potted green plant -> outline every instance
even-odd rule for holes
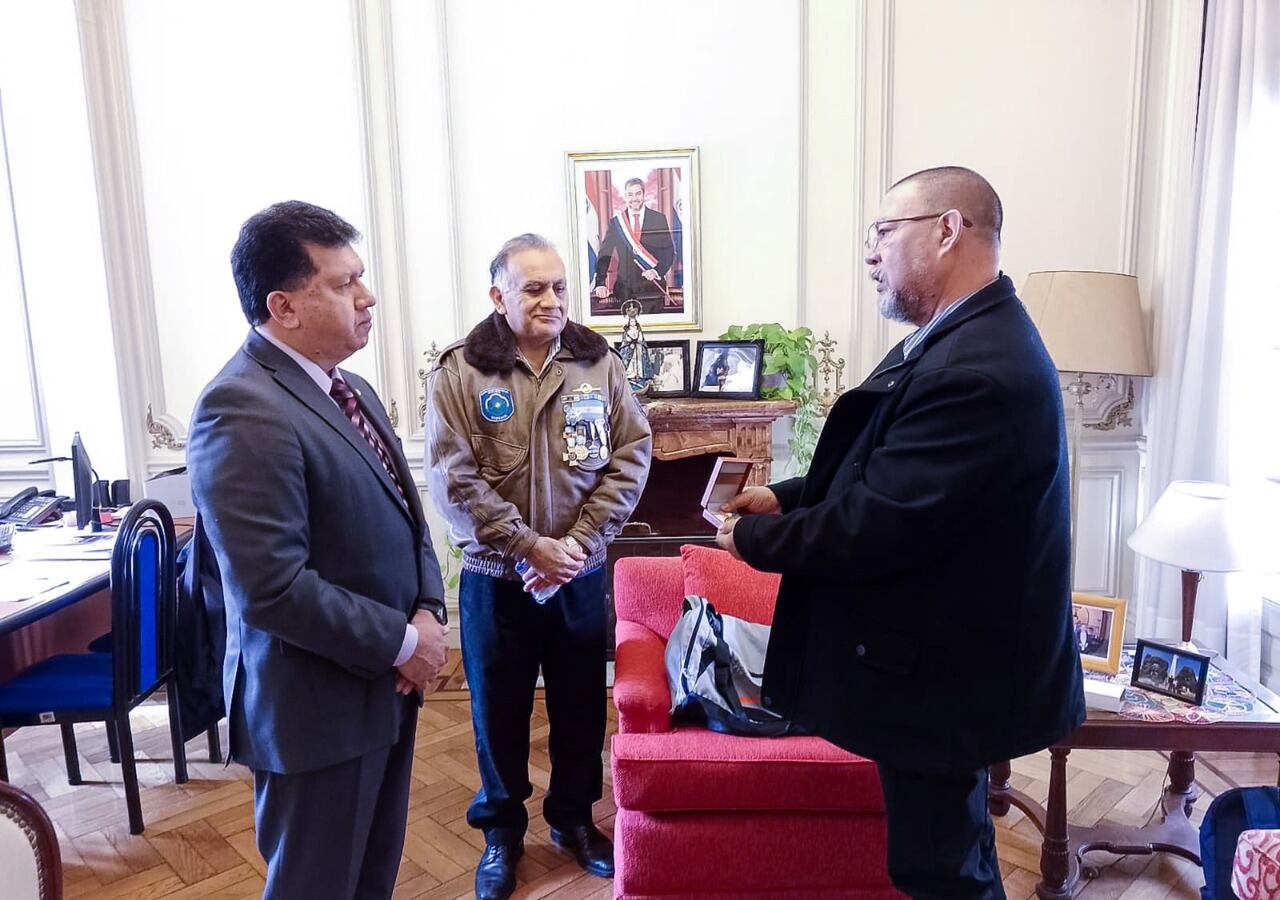
[[[810,465],[820,429],[818,422],[820,417],[813,377],[818,362],[813,353],[815,341],[812,331],[806,327],[787,329],[779,323],[732,325],[720,336],[720,340],[763,340],[765,351],[761,396],[766,399],[792,400],[798,405],[793,416],[792,431],[788,444],[792,456],[791,467],[796,474],[805,474]]]

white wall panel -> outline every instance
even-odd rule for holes
[[[606,3],[575,0],[546,4],[493,0],[469,0],[448,5],[449,88],[454,171],[461,222],[459,248],[466,329],[489,311],[487,262],[505,239],[524,231],[540,231],[563,246],[568,241],[565,152],[699,147],[701,154],[703,331],[716,336],[728,324],[793,319],[797,281],[800,51],[800,4],[753,1]]]
[[[165,411],[186,425],[198,393],[242,341],[248,327],[238,304],[228,258],[241,224],[250,214],[280,200],[301,199],[332,209],[363,231],[367,228],[358,80],[350,3],[345,0],[242,0],[200,5],[197,17],[189,4],[129,0],[124,5],[129,66],[164,387]],[[372,374],[372,354],[368,348],[352,360],[351,368]]]

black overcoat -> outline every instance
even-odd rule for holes
[[[882,763],[929,773],[970,769],[1040,750],[1072,732],[1085,718],[1081,671],[1071,617],[1069,482],[1062,399],[1056,371],[1009,278],[1002,276],[963,302],[904,362],[902,345],[895,347],[862,384],[839,398],[825,423],[808,476],[772,486],[784,509],[781,516],[745,516],[735,528],[735,546],[753,568],[783,574],[767,658],[763,691],[768,705],[804,730]]]

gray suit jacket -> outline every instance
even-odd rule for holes
[[[356,391],[364,414],[383,438],[408,497],[405,503],[372,448],[334,403],[301,368],[267,340],[251,331],[243,346],[210,383],[198,401],[190,429],[188,463],[194,498],[217,558],[225,592],[228,635],[223,675],[233,758],[253,769],[283,773],[310,772],[395,743],[405,702],[395,691],[394,661],[404,638],[406,623],[419,606],[442,608],[443,583],[412,476],[380,400],[364,379],[344,371],[343,376]]]

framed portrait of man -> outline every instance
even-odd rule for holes
[[[700,289],[698,217],[698,149],[566,154],[574,319],[603,332],[621,332],[627,321],[622,306],[633,299],[640,305],[639,323],[647,332],[697,330],[700,326]]]

